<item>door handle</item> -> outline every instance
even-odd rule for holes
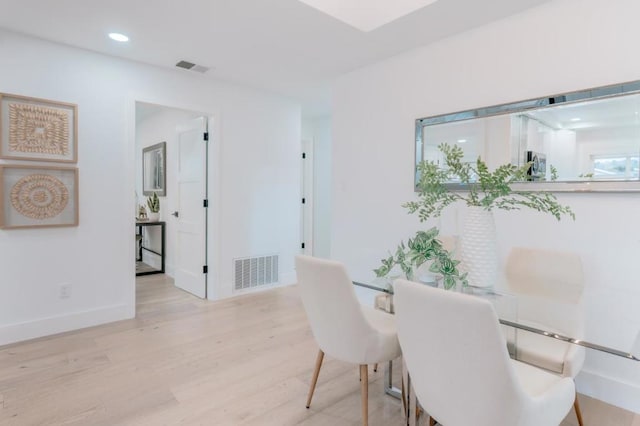
[[[179,213],[178,211],[174,211],[172,214],[172,216],[176,217],[177,218],[179,217]]]

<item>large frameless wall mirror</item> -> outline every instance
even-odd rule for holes
[[[520,166],[532,161],[528,182],[522,182],[523,189],[561,191],[640,191],[640,81],[626,83],[536,99],[425,118],[416,120],[416,165],[423,160],[443,162],[438,147],[441,143],[457,144],[464,150],[466,161],[475,161],[479,155],[492,168],[508,162]]]

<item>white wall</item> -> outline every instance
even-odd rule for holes
[[[313,153],[312,157],[314,174],[313,191],[313,255],[319,257],[329,257],[330,253],[331,219],[331,118],[326,116],[303,120],[302,130],[303,138],[313,141]]]
[[[547,178],[551,179],[551,166],[554,166],[558,171],[558,180],[575,180],[580,174],[586,172],[580,172],[578,166],[580,155],[576,142],[577,136],[576,132],[569,130],[552,130],[554,131],[545,132],[545,136],[548,140],[546,145],[548,150],[541,152],[547,152]]]
[[[465,210],[452,208],[440,219],[424,225],[399,206],[413,197],[414,120],[418,118],[639,79],[640,58],[627,53],[635,50],[640,31],[636,21],[640,11],[640,3],[634,0],[620,0],[613,3],[600,0],[556,0],[518,15],[345,75],[335,82],[333,96],[333,184],[331,257],[345,261],[354,279],[368,279],[381,258],[401,240],[411,236],[417,229],[440,223],[444,233],[457,233]],[[587,338],[622,349],[630,349],[635,333],[640,329],[639,288],[637,281],[637,259],[640,253],[640,194],[559,194],[559,199],[574,209],[578,219],[560,221],[532,212],[496,212],[499,252],[502,262],[511,246],[544,247],[578,252],[583,258],[587,280],[586,296],[588,313]],[[578,380],[578,390],[640,413],[640,364],[590,351],[583,373]]]
[[[210,252],[212,295],[221,298],[232,294],[232,258],[267,253],[280,253],[281,283],[294,282],[293,254],[297,252],[299,233],[299,173],[300,107],[290,100],[224,83],[218,83],[197,74],[157,68],[0,31],[0,91],[76,103],[79,109],[80,226],[71,228],[0,231],[0,344],[134,316],[134,220],[135,100],[212,113],[215,117],[211,157],[217,165],[210,177],[210,185],[215,188],[216,214],[211,217],[211,236],[217,242]],[[72,284],[72,298],[61,300],[58,296],[60,283]]]
[[[213,287],[209,283],[209,296],[215,298],[232,296],[233,259],[243,257],[276,254],[280,254],[280,284],[290,284],[296,281],[294,269],[294,255],[299,254],[300,234],[300,146],[301,124],[300,107],[290,101],[271,96],[258,96],[251,91],[231,97],[225,97],[220,121],[209,124],[214,143],[210,146],[209,175],[209,253],[217,254],[218,264],[210,258],[209,264],[219,271],[217,282]]]

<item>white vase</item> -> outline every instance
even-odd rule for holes
[[[468,210],[460,241],[461,265],[464,271],[468,272],[468,281],[469,285],[480,287],[494,287],[497,277],[497,250],[495,224],[492,212],[488,211],[481,207],[471,206]]]
[[[154,222],[155,222],[159,221],[160,217],[159,212],[149,212],[148,215],[149,221]]]

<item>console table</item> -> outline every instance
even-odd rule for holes
[[[161,268],[152,270],[136,272],[136,276],[165,273],[165,228],[166,222],[162,221],[153,222],[141,221],[143,222],[137,221],[136,224],[137,251],[136,262],[142,262],[143,256],[143,252],[148,252],[159,256],[161,260]],[[160,227],[161,231],[161,247],[160,252],[144,246],[144,230],[148,227]]]

